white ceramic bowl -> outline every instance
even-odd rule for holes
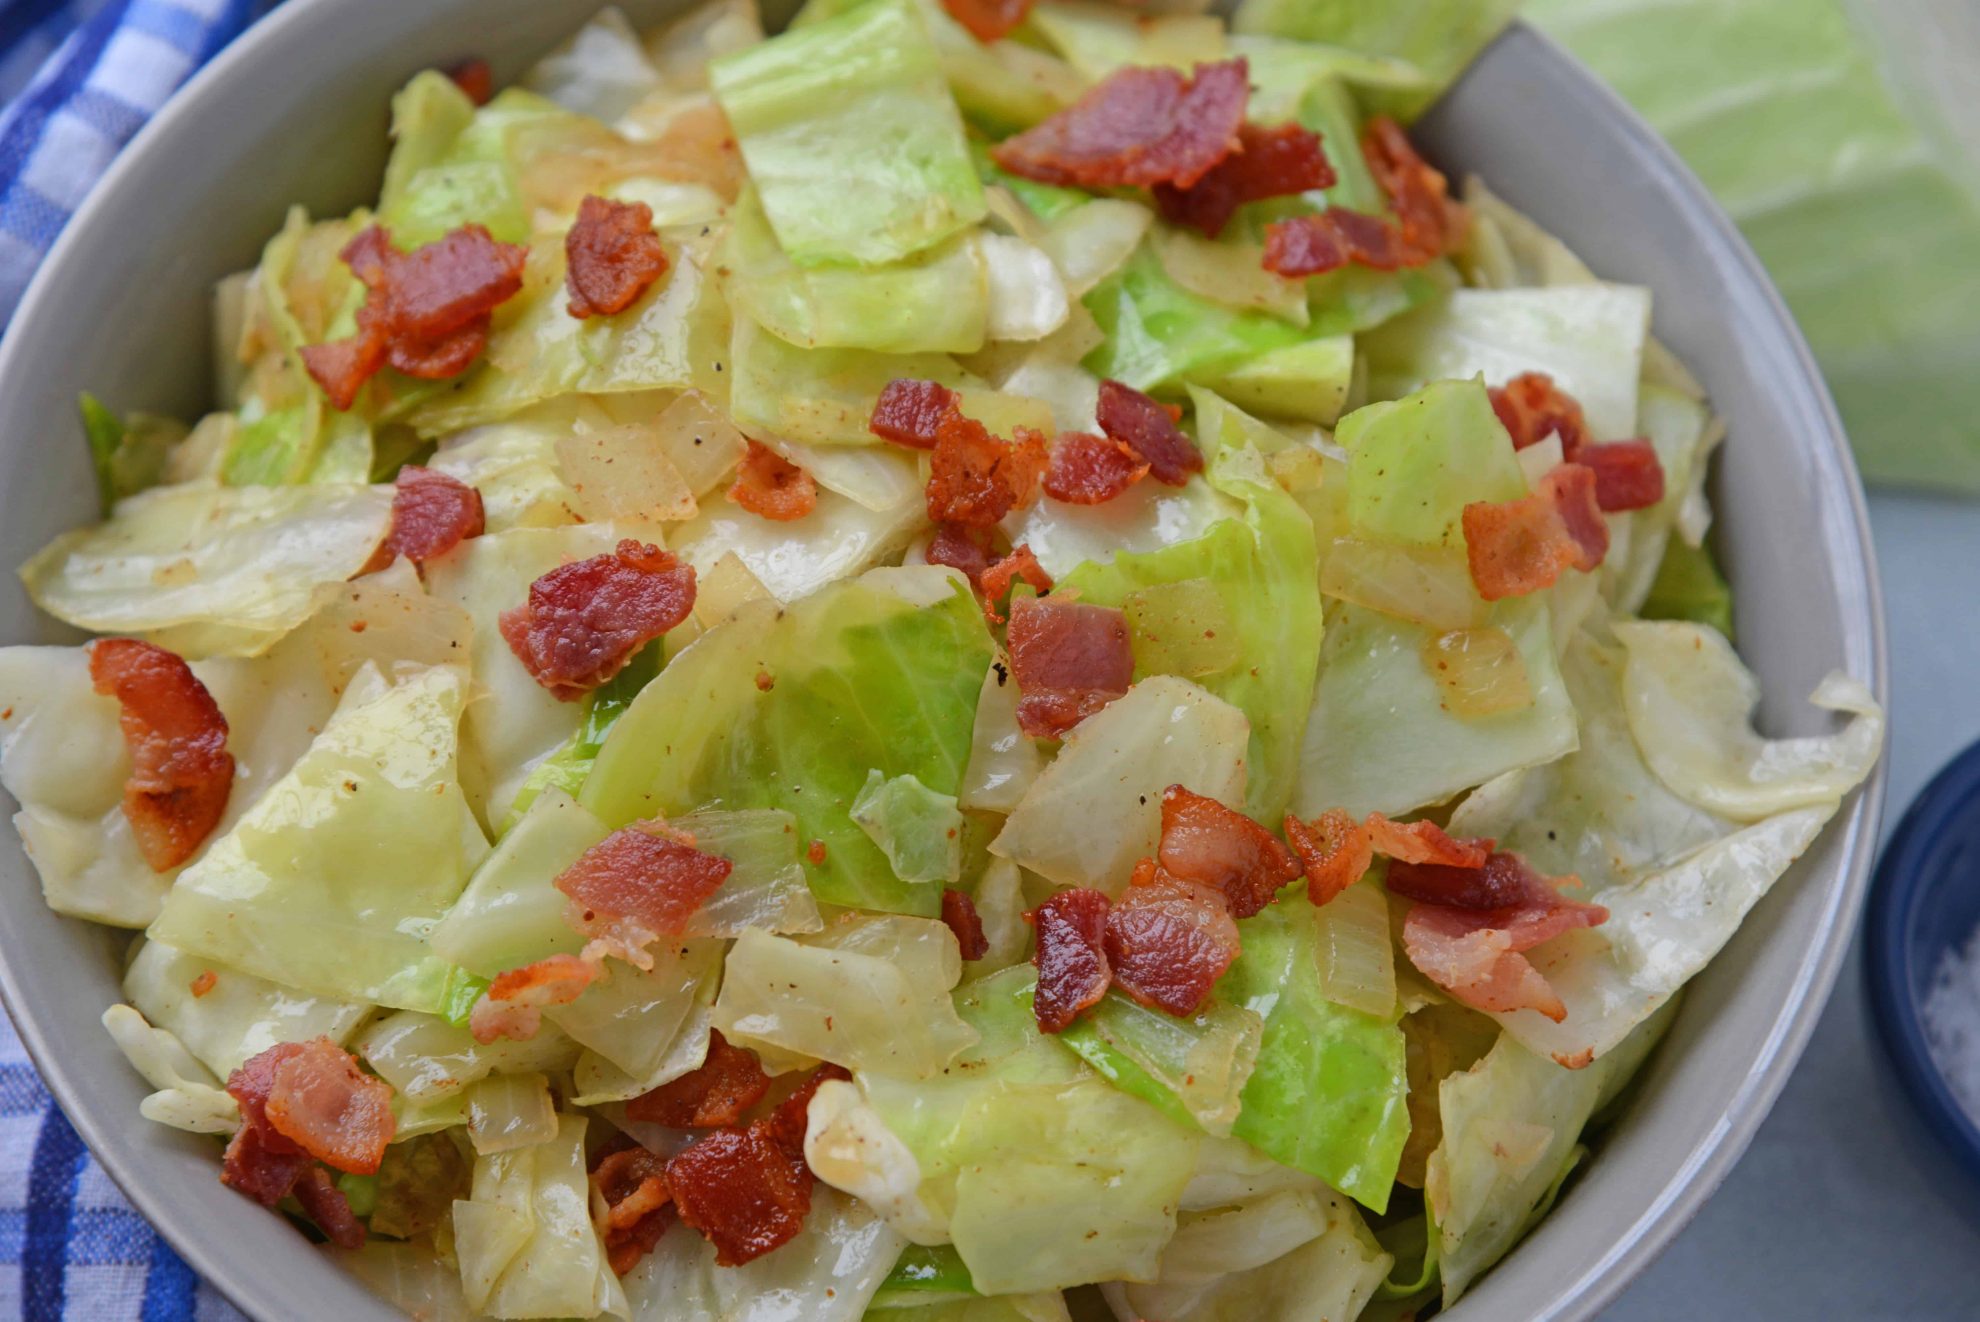
[[[208,288],[217,277],[250,264],[293,200],[334,215],[374,197],[385,156],[388,96],[416,70],[478,53],[506,80],[590,15],[593,0],[290,0],[182,90],[124,154],[46,262],[0,347],[0,560],[15,565],[57,533],[94,517],[94,489],[74,409],[78,391],[94,390],[116,406],[196,416],[208,398]],[[1880,601],[1858,483],[1830,400],[1803,341],[1749,250],[1695,179],[1624,105],[1532,30],[1517,27],[1491,49],[1421,129],[1428,151],[1452,172],[1473,172],[1567,240],[1602,274],[1653,288],[1657,331],[1701,377],[1731,428],[1717,478],[1718,548],[1737,591],[1739,645],[1769,694],[1764,718],[1785,731],[1811,718],[1802,700],[1832,666],[1866,679],[1883,697],[1886,675]],[[1675,1028],[1607,1142],[1541,1228],[1450,1313],[1453,1322],[1589,1318],[1650,1260],[1712,1191],[1750,1140],[1808,1039],[1843,959],[1869,867],[1882,795],[1881,771],[1751,917],[1730,947],[1691,988]],[[256,1318],[356,1321],[392,1312],[321,1258],[287,1224],[219,1185],[214,1145],[139,1119],[143,1087],[97,1022],[118,993],[119,936],[50,914],[12,832],[0,839],[0,989],[50,1088],[112,1176],[193,1266]],[[9,576],[0,581],[0,641],[62,640]],[[684,7],[682,0],[620,0],[637,22]]]

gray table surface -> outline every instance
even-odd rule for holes
[[[1980,1206],[1968,1204],[1935,1172],[1933,1153],[1905,1130],[1916,1122],[1891,1088],[1867,1012],[1859,950],[1853,954],[1803,1059],[1752,1146],[1697,1218],[1604,1317],[1610,1322],[1665,1322],[1669,1319],[1881,1319],[1980,1318]],[[1886,832],[1940,766],[1980,735],[1980,505],[1882,494],[1870,502],[1887,603],[1892,667],[1890,771]]]

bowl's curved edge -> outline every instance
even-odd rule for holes
[[[1888,755],[1824,830],[1825,837],[1840,837],[1842,865],[1824,913],[1821,940],[1812,946],[1737,1098],[1710,1137],[1672,1172],[1659,1195],[1609,1253],[1588,1264],[1554,1306],[1534,1322],[1583,1322],[1599,1313],[1662,1252],[1725,1180],[1770,1112],[1815,1030],[1840,975],[1868,891],[1885,803]],[[1516,21],[1497,41],[1532,43],[1554,68],[1559,90],[1621,123],[1636,149],[1660,170],[1662,183],[1707,221],[1715,245],[1760,299],[1781,334],[1806,398],[1817,403],[1822,463],[1845,500],[1850,543],[1837,556],[1857,570],[1858,600],[1843,605],[1857,626],[1848,640],[1880,705],[1889,708],[1889,659],[1882,589],[1863,487],[1841,419],[1812,351],[1772,280],[1738,227],[1681,158],[1627,102],[1551,38],[1524,21]]]
[[[1544,1317],[1565,1321],[1593,1316],[1660,1252],[1720,1184],[1752,1139],[1805,1048],[1840,972],[1867,887],[1884,797],[1886,765],[1883,761],[1829,832],[1844,834],[1843,874],[1824,916],[1823,939],[1812,949],[1729,1119],[1670,1176],[1661,1195],[1610,1253],[1589,1265]],[[1718,245],[1763,297],[1788,341],[1797,373],[1820,408],[1826,460],[1846,498],[1854,540],[1844,551],[1861,568],[1861,599],[1857,604],[1871,689],[1888,706],[1888,664],[1881,591],[1862,490],[1833,402],[1805,341],[1748,244],[1680,159],[1622,100],[1546,37],[1519,23],[1499,40],[1539,42],[1573,94],[1614,116],[1662,168],[1665,184],[1710,219]],[[286,1317],[296,1304],[276,1283],[244,1270],[212,1241],[180,1231],[171,1202],[136,1178],[110,1116],[98,1114],[52,1042],[43,1036],[10,964],[0,960],[0,992],[27,1051],[79,1133],[107,1173],[191,1266],[251,1315]],[[52,249],[15,314],[14,325],[32,323],[54,282],[46,274],[72,261],[151,142],[173,134],[178,121],[196,114],[198,103],[237,70],[292,42],[303,49],[332,23],[330,0],[292,0],[241,37],[189,80],[120,155]],[[352,1282],[354,1313],[394,1316]],[[11,334],[0,345],[0,379],[16,351]]]

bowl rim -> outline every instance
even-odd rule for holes
[[[1974,742],[1941,768],[1895,826],[1876,870],[1866,912],[1864,976],[1879,1041],[1907,1096],[1936,1140],[1969,1175],[1980,1182],[1980,1123],[1961,1105],[1929,1048],[1913,977],[1917,967],[1911,930],[1917,910],[1929,889],[1946,881],[1942,841],[1952,820],[1980,812],[1980,741]]]
[[[1797,968],[1745,1082],[1710,1133],[1673,1167],[1660,1195],[1613,1246],[1565,1286],[1543,1316],[1552,1319],[1588,1319],[1612,1302],[1696,1214],[1745,1152],[1809,1042],[1841,971],[1868,888],[1888,769],[1887,755],[1824,830],[1841,833],[1838,866],[1816,940]],[[1681,197],[1759,296],[1792,359],[1793,379],[1785,383],[1811,405],[1822,426],[1806,443],[1827,446],[1826,465],[1849,511],[1847,544],[1832,543],[1832,562],[1860,573],[1860,611],[1843,602],[1844,636],[1868,645],[1870,690],[1888,710],[1889,662],[1882,588],[1863,489],[1836,407],[1809,346],[1775,286],[1736,225],[1674,151],[1624,100],[1550,37],[1517,18],[1496,40],[1518,37],[1543,47],[1556,77],[1574,83],[1577,95],[1603,105],[1617,130],[1656,167],[1656,185]],[[0,343],[0,381],[12,371],[24,327],[40,319],[58,271],[78,260],[94,225],[120,203],[122,181],[155,145],[200,113],[200,104],[244,67],[278,54],[305,59],[314,27],[327,27],[344,0],[291,0],[257,22],[188,79],[126,145],[87,196],[40,265]],[[150,1224],[197,1273],[252,1316],[279,1318],[284,1301],[224,1248],[224,1239],[181,1228],[165,1195],[140,1179],[118,1120],[97,1108],[31,1010],[32,998],[9,962],[0,959],[0,998],[48,1090],[109,1177]],[[601,7],[602,2],[575,5],[573,12]]]

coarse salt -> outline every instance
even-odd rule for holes
[[[1922,1004],[1921,1014],[1930,1052],[1938,1068],[1968,1116],[1980,1125],[1980,931],[1976,931],[1963,945],[1946,950],[1939,963],[1929,991]]]

